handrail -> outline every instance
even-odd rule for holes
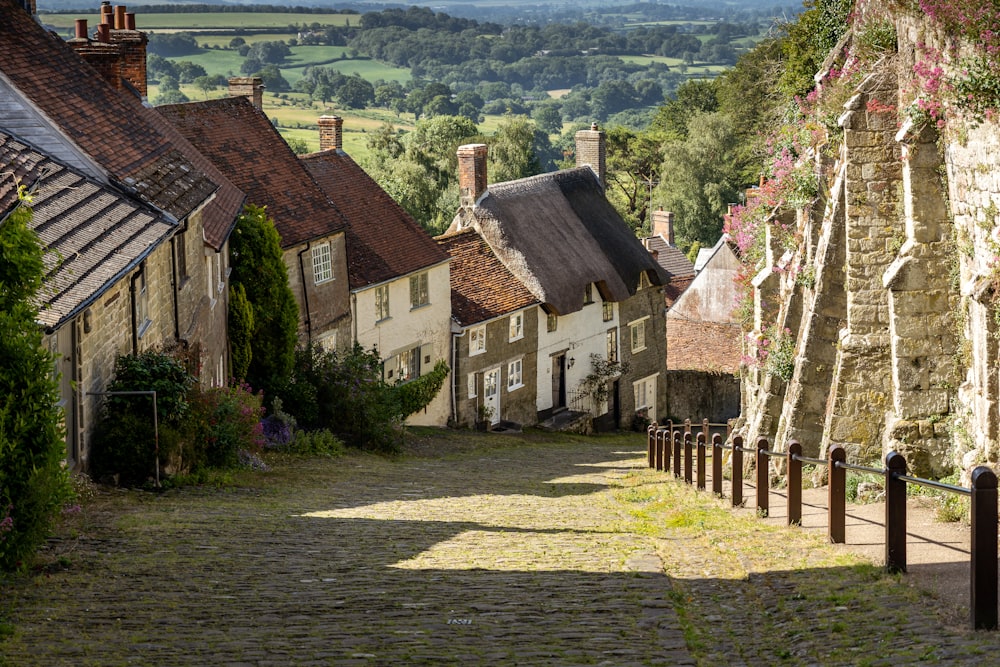
[[[834,543],[846,543],[846,471],[861,472],[885,478],[885,568],[894,572],[906,572],[906,483],[971,497],[970,563],[970,618],[973,629],[998,629],[998,483],[996,474],[989,467],[979,466],[971,472],[971,489],[908,475],[905,457],[894,451],[886,456],[884,469],[848,463],[845,449],[838,445],[830,447],[827,460],[803,456],[801,444],[793,440],[784,452],[769,450],[767,438],[758,438],[756,448],[746,447],[742,436],[731,432],[731,444],[724,443],[719,433],[712,435],[711,452],[717,449],[731,449],[731,494],[733,507],[743,506],[743,453],[756,455],[757,511],[762,517],[768,514],[770,483],[768,458],[785,458],[787,462],[788,525],[801,523],[802,463],[829,466],[828,501],[828,537]],[[722,457],[708,451],[707,419],[693,443],[692,421],[686,420],[682,428],[671,423],[667,429],[653,425],[647,430],[650,467],[670,472],[670,458],[673,453],[673,475],[689,484],[693,481],[693,449],[697,449],[697,489],[705,489],[708,457],[712,460],[712,492],[722,497]]]

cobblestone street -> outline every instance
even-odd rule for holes
[[[676,490],[710,506],[716,502],[646,468],[642,437],[557,440],[479,437],[478,446],[459,446],[451,435],[443,453],[418,451],[396,460],[358,454],[331,460],[291,459],[235,488],[171,490],[162,494],[103,490],[48,548],[46,571],[3,582],[1,611],[16,630],[0,644],[0,665],[580,665],[776,664],[856,664],[866,655],[871,664],[902,664],[911,653],[853,653],[817,660],[835,627],[790,648],[787,637],[756,637],[755,625],[797,634],[773,617],[753,619],[794,599],[801,624],[852,613],[862,638],[843,635],[848,646],[873,647],[871,625],[891,620],[878,603],[831,602],[818,593],[796,593],[794,575],[760,575],[755,555],[743,556],[738,573],[698,531],[649,527],[635,509]],[[924,655],[947,657],[948,664],[977,664],[975,653],[996,642],[996,635],[944,629],[938,614],[908,611],[905,595],[894,604],[908,614],[908,626],[894,632]],[[696,628],[718,623],[717,645],[707,646]],[[889,578],[887,587],[910,591]],[[928,654],[944,644],[947,654]]]

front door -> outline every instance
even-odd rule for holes
[[[491,424],[497,424],[500,420],[500,367],[489,370],[484,373],[484,405]]]
[[[552,364],[552,404],[553,410],[557,410],[566,406],[566,382],[565,375],[566,361],[565,354],[559,354],[551,356]]]

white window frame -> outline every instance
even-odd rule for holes
[[[311,255],[313,271],[314,285],[318,285],[329,281],[333,279],[332,251],[329,242],[324,242],[313,247]]]
[[[546,318],[547,326],[547,333],[556,332],[558,329],[558,315],[554,313],[548,313]]]
[[[607,361],[611,363],[617,363],[619,360],[618,328],[612,328],[607,331],[606,336],[606,351]]]
[[[417,308],[429,305],[429,294],[428,273],[424,272],[410,277],[410,304],[411,310]]]
[[[523,387],[523,359],[518,359],[508,363],[507,374],[507,391],[510,392]]]
[[[614,301],[604,301],[602,304],[602,313],[603,321],[605,322],[614,321]]]
[[[640,352],[646,349],[646,337],[645,326],[649,316],[633,321],[628,324],[630,341],[630,346],[632,354]]]
[[[509,342],[511,342],[522,339],[524,336],[524,316],[523,312],[518,312],[520,313],[512,314],[509,318]]]
[[[416,346],[402,350],[387,360],[385,364],[387,381],[404,383],[420,377],[421,373],[421,345]]]
[[[375,317],[377,323],[390,318],[389,284],[385,284],[375,288]]]
[[[486,325],[480,325],[469,330],[469,356],[473,356],[485,353],[487,349],[486,345],[487,341],[486,336]]]

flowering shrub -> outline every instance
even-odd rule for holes
[[[746,335],[748,353],[742,357],[743,364],[752,368],[761,368],[768,374],[786,381],[791,379],[794,369],[794,339],[789,328],[778,331],[775,326],[764,332],[751,332]]]
[[[192,398],[192,420],[195,426],[194,434],[197,439],[197,448],[200,455],[196,463],[218,468],[231,468],[239,465],[241,454],[247,459],[251,455],[257,455],[262,451],[265,440],[261,423],[263,415],[262,394],[253,392],[250,386],[243,382],[229,386],[197,391],[197,396]]]

